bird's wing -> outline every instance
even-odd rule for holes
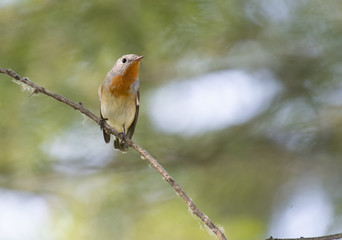
[[[140,92],[138,88],[137,92],[136,101],[136,110],[134,119],[131,125],[128,129],[126,136],[130,138],[132,138],[137,122],[139,113],[140,97]]]
[[[110,134],[109,134],[104,130],[106,129],[102,129],[103,131],[103,136],[106,143],[109,143],[110,141]],[[103,117],[100,109],[101,120],[102,118],[103,120]]]

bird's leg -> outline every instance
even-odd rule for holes
[[[103,118],[101,114],[101,118],[99,122],[100,128],[102,130],[103,130],[105,122],[109,119],[107,118]]]
[[[118,137],[122,140],[120,141],[124,141],[124,139],[126,135],[126,133],[125,124],[121,125],[123,126],[123,132],[119,132]]]

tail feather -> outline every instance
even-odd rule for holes
[[[122,141],[118,138],[117,137],[114,141],[114,148],[119,150],[123,152],[127,152],[129,148],[129,146],[126,142]]]

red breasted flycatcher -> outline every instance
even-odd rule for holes
[[[140,62],[143,56],[138,56],[134,54],[127,54],[118,59],[112,68],[107,74],[98,91],[101,105],[100,110],[101,117],[103,121],[107,121],[109,125],[128,138],[132,138],[138,118],[139,108],[139,82],[138,75]],[[114,148],[126,152],[129,146],[123,141],[117,137],[114,141]],[[110,135],[103,128],[103,135],[106,143],[110,143]]]

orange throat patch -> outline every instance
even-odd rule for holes
[[[131,88],[131,85],[136,81],[138,77],[139,67],[139,62],[134,62],[129,66],[128,66],[124,73],[122,75],[118,75],[113,77],[109,87],[111,94],[115,96],[115,97],[124,96],[128,96]]]

